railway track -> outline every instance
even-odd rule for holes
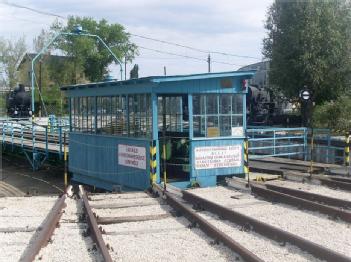
[[[189,190],[176,194],[164,190],[159,185],[154,185],[152,193],[136,192],[117,194],[88,194],[81,185],[76,191],[76,199],[71,195],[69,190],[59,198],[45,198],[33,212],[33,203],[39,203],[34,197],[21,199],[32,199],[21,206],[15,206],[17,200],[9,198],[9,203],[0,203],[0,219],[7,217],[1,224],[7,226],[0,229],[0,250],[4,251],[0,257],[2,261],[83,261],[204,261],[351,261],[347,239],[351,230],[344,222],[330,220],[279,205],[273,205],[269,202],[256,199],[248,194],[221,187],[209,189],[201,189]],[[310,233],[302,233],[310,224],[312,220],[316,224]],[[327,235],[337,243],[327,244],[321,241]],[[10,223],[14,216],[23,216],[22,210],[29,212],[16,222]],[[34,217],[35,212],[35,222],[29,223],[28,217]],[[9,213],[6,206],[12,207]],[[342,230],[347,231],[340,234]]]
[[[108,261],[103,258],[102,252],[94,240],[94,231],[90,225],[88,215],[83,207],[83,201],[71,198],[68,194],[62,194],[59,198],[51,197],[38,197],[4,198],[0,200],[0,216],[2,228],[0,228],[0,261],[102,261]]]
[[[205,261],[244,261],[263,261],[251,252],[250,252],[225,233],[218,230],[189,207],[185,207],[181,200],[169,195],[165,199],[161,198],[155,198],[145,193],[128,193],[130,194],[108,195],[96,195],[90,196],[89,201],[91,207],[96,216],[97,223],[103,227],[103,239],[107,242],[110,249],[110,253],[113,261]],[[156,187],[155,192],[158,196],[162,193],[161,188]],[[214,244],[218,241],[226,246]],[[195,226],[199,224],[199,228]]]
[[[198,189],[190,191],[183,191],[183,198],[193,201],[196,206],[230,222],[242,227],[245,230],[253,234],[258,234],[262,237],[269,239],[284,246],[288,244],[297,247],[301,251],[294,251],[300,254],[308,253],[316,259],[328,261],[351,261],[351,254],[348,242],[351,231],[348,223],[341,221],[328,219],[327,217],[316,213],[307,213],[304,211],[281,204],[275,204],[262,200],[257,199],[248,194],[226,188],[220,187],[216,189]],[[309,257],[306,262],[313,258]],[[333,238],[333,242],[328,240]]]
[[[25,193],[13,186],[3,181],[0,181],[0,197],[20,197],[25,196]]]

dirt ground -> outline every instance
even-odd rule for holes
[[[33,172],[32,168],[28,161],[25,157],[12,156],[2,152],[0,162],[0,180],[1,186],[6,192],[6,187],[10,187],[12,191],[21,192],[25,195],[57,195],[63,192],[64,186],[64,171],[63,166],[57,166],[45,165],[40,170]]]

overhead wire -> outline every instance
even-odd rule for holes
[[[161,43],[175,46],[203,53],[210,54],[217,54],[221,55],[241,58],[261,60],[260,58],[252,56],[234,54],[215,50],[210,50],[202,49],[186,45],[154,38],[137,34],[130,33],[130,35],[144,39],[154,41]],[[6,0],[0,2],[1,3],[12,7],[24,9],[43,15],[51,16],[62,19],[67,20],[67,17],[50,12],[44,11],[34,8],[10,2]],[[208,62],[207,59],[176,53],[149,48],[138,45],[139,48],[159,53],[166,54],[199,61],[203,61]],[[211,60],[212,63],[222,64],[234,66],[244,66],[242,65],[238,64],[215,60]]]
[[[261,60],[261,58],[250,56],[233,54],[214,50],[209,50],[201,49],[194,47],[177,43],[163,40],[158,39],[140,35],[136,34],[130,33],[130,35],[141,38],[149,40],[166,44],[184,48],[199,52],[205,53],[218,54],[227,56],[231,56],[235,57],[252,59]]]
[[[51,16],[62,19],[67,20],[67,18],[63,16],[59,15],[49,12],[40,10],[33,8],[27,6],[21,5],[7,1],[8,0],[4,0],[0,2],[0,3],[5,5],[17,8],[24,9],[40,14],[44,15]]]
[[[201,61],[208,62],[208,60],[203,58],[193,57],[195,56],[184,55],[182,54],[165,51],[155,49],[142,46],[138,45],[138,47],[142,49],[151,51],[163,54],[166,54],[181,57],[185,58],[190,59]],[[211,60],[211,63],[215,63],[228,65],[235,66],[244,66],[244,65],[232,63],[225,62],[223,61]]]

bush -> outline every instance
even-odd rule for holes
[[[351,96],[344,95],[346,96],[339,97],[337,100],[325,103],[316,107],[313,114],[313,123],[314,127],[321,128],[328,128],[336,130],[351,130]]]

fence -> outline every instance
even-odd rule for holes
[[[49,154],[56,154],[60,159],[63,157],[64,141],[65,135],[69,128],[67,125],[61,125],[61,121],[57,121],[55,125],[46,124],[33,122],[28,119],[0,119],[0,126],[2,142],[2,146],[5,150],[9,148],[12,152],[16,149],[20,148],[30,162],[34,170],[38,169],[49,156]]]
[[[275,156],[286,157],[290,157],[294,156],[297,158],[303,158],[307,153],[307,128],[273,128],[265,127],[263,128],[251,128],[247,129],[247,134],[249,142],[249,153],[250,159],[254,159]]]
[[[247,130],[247,135],[249,142],[249,153],[250,159],[256,159],[275,156],[293,158],[293,159],[310,160],[311,158],[311,152],[312,132],[313,134],[313,151],[312,156],[314,161],[323,163],[336,164],[349,164],[345,151],[347,151],[346,137],[334,135],[330,129],[319,129],[297,128],[284,128],[262,127],[249,127]]]

